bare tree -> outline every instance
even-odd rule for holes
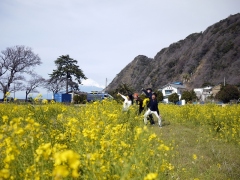
[[[33,53],[33,52],[30,47],[20,46],[15,46],[13,47],[9,47],[5,49],[7,50],[2,51],[0,55],[0,91],[2,91],[4,95],[3,94],[3,98],[5,98],[5,95],[10,89],[11,84],[15,81],[19,81],[24,80],[24,76],[21,74],[26,73],[32,73],[32,68],[36,66],[41,64],[41,61],[38,55]]]
[[[40,92],[35,88],[41,87],[40,86],[44,85],[45,79],[40,76],[36,74],[31,74],[31,79],[27,81],[27,83],[24,88],[25,90],[25,101],[27,101],[28,95],[32,92],[36,93]]]
[[[66,79],[63,78],[57,78],[52,80],[50,79],[46,80],[45,83],[44,88],[47,89],[47,90],[52,92],[53,94],[54,96],[54,94],[59,92],[60,91],[65,89],[65,84],[66,84],[64,80]]]
[[[25,87],[22,81],[20,81],[14,80],[9,89],[9,92],[13,92],[14,94],[14,99],[15,97],[15,92],[24,90]]]

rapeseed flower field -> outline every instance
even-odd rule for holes
[[[142,115],[137,116],[137,106],[133,106],[126,112],[122,112],[122,105],[114,101],[105,101],[89,103],[84,106],[80,106],[66,105],[57,103],[44,101],[41,103],[36,100],[34,104],[29,104],[21,105],[8,103],[0,104],[0,179],[102,179],[141,179],[145,180],[164,179],[180,179],[176,177],[188,177],[188,179],[199,179],[199,175],[188,169],[188,166],[181,167],[175,160],[178,156],[178,144],[172,140],[164,138],[164,132],[170,134],[170,127],[177,123],[187,126],[191,125],[205,127],[209,138],[225,143],[230,143],[236,146],[240,145],[239,137],[240,115],[240,106],[234,106],[220,107],[216,105],[206,105],[202,106],[194,105],[179,106],[171,105],[159,105],[159,107],[165,126],[161,129],[156,126],[144,125]],[[195,152],[189,154],[189,158],[193,165],[198,163],[201,159],[201,155]],[[222,168],[222,163],[216,163],[216,168]],[[167,122],[171,122],[167,126]]]

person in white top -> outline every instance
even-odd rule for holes
[[[117,94],[119,95],[124,99],[123,106],[123,111],[127,111],[132,104],[132,100],[131,95],[125,96],[120,93]]]

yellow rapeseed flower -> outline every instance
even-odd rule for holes
[[[158,150],[170,151],[169,150],[171,149],[169,147],[163,144],[160,144],[158,148]]]
[[[7,97],[10,96],[10,92],[6,92],[5,96]]]
[[[197,160],[197,155],[196,154],[192,154],[194,155],[192,156],[194,160]]]
[[[8,179],[10,175],[10,173],[9,169],[3,168],[5,169],[1,169],[0,172],[0,179],[4,178],[2,179]]]
[[[156,173],[149,173],[149,175],[148,173],[146,177],[144,177],[144,180],[155,180],[157,178],[158,174]]]
[[[44,104],[48,104],[48,100],[47,99],[43,99],[42,102]]]
[[[156,138],[158,136],[154,133],[150,135],[148,139],[150,141]]]
[[[7,123],[8,121],[8,116],[4,115],[3,117],[2,115],[2,119],[4,123]]]
[[[54,165],[57,166],[59,165],[68,163],[69,167],[73,169],[78,169],[78,168],[80,164],[80,159],[79,161],[80,156],[76,153],[71,150],[66,150],[62,152],[59,152],[54,155],[55,163]]]
[[[59,165],[61,166],[56,166],[53,171],[53,175],[55,180],[61,179],[66,177],[70,174],[69,173],[68,169],[66,165]]]

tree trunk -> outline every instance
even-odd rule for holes
[[[27,98],[28,94],[26,90],[25,101],[26,102],[27,102]]]
[[[3,101],[6,97],[6,93],[8,92],[7,86],[4,86],[3,89]]]
[[[68,74],[67,72],[66,79],[66,94],[68,94]]]

